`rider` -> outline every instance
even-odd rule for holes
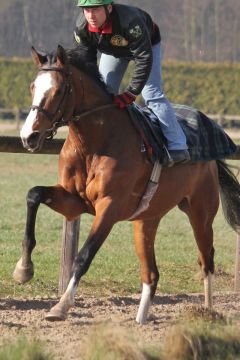
[[[161,55],[160,40],[161,40],[159,28],[152,20],[149,14],[138,8],[130,6],[118,4],[113,4],[113,0],[77,0],[77,6],[82,8],[76,22],[76,28],[74,34],[76,42],[91,60],[97,61],[97,49],[101,52],[99,68],[104,80],[112,92],[115,96],[114,101],[122,108],[134,102],[137,97],[141,92],[147,106],[155,113],[161,124],[162,131],[168,142],[168,149],[173,162],[185,162],[190,159],[189,154],[187,149],[186,138],[176,118],[172,107],[164,94],[162,86]],[[119,87],[130,60],[135,61],[135,68],[132,75],[131,81],[124,92],[119,95]]]

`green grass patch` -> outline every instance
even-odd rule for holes
[[[14,343],[6,344],[1,347],[0,352],[0,360],[51,360],[54,358],[48,353],[50,352],[46,351],[44,345],[37,341],[33,340],[32,341],[25,338],[20,338]]]

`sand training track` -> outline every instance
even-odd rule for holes
[[[204,300],[202,294],[162,295],[156,295],[154,304],[151,309],[150,319],[147,325],[139,326],[135,321],[135,317],[137,312],[139,301],[139,296],[119,297],[114,296],[105,298],[81,297],[77,297],[75,306],[70,312],[66,321],[54,323],[44,320],[44,314],[56,303],[56,299],[43,299],[39,298],[31,299],[12,299],[8,298],[0,299],[0,346],[4,341],[8,342],[15,339],[19,335],[42,340],[47,344],[47,348],[55,355],[57,360],[74,360],[81,359],[81,348],[82,342],[93,326],[104,321],[108,321],[126,328],[129,333],[140,343],[147,345],[159,345],[163,339],[167,331],[177,320],[181,318],[181,314],[190,306],[194,304],[202,305]],[[233,323],[240,325],[240,293],[223,293],[214,296],[214,309],[219,312],[232,319]]]

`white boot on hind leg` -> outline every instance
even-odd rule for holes
[[[213,304],[213,293],[212,286],[213,278],[213,274],[209,273],[208,274],[204,279],[204,287],[205,303],[205,307],[209,309],[210,310],[212,310]]]
[[[148,311],[151,304],[151,297],[150,299],[151,293],[151,288],[149,284],[143,283],[142,290],[141,299],[137,315],[136,320],[140,325],[142,325],[146,323],[148,314]]]

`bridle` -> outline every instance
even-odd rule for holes
[[[46,130],[44,134],[44,136],[45,134],[47,139],[52,139],[53,137],[56,133],[58,128],[67,124],[67,121],[63,118],[64,113],[61,109],[65,104],[67,100],[68,96],[72,94],[72,88],[70,82],[70,78],[71,72],[68,71],[64,69],[56,67],[44,67],[39,70],[39,72],[52,71],[56,71],[61,73],[65,76],[67,80],[65,86],[64,92],[58,105],[56,110],[53,114],[42,107],[41,107],[37,105],[33,105],[29,108],[32,110],[36,110],[41,113],[42,113],[48,118],[52,125],[52,127]],[[57,114],[61,114],[61,116],[54,121],[55,118]]]
[[[63,104],[64,106],[70,94],[74,93],[70,82],[70,78],[72,74],[71,72],[66,70],[62,68],[54,67],[42,67],[38,72],[51,71],[56,71],[61,73],[65,76],[67,80],[64,92],[56,110],[54,113],[51,113],[42,107],[36,105],[32,105],[29,109],[36,110],[42,113],[51,121],[52,127],[48,129],[46,129],[42,136],[50,141],[56,133],[58,128],[62,126],[66,125],[70,122],[64,119],[64,111],[60,111]],[[87,110],[79,114],[71,116],[71,121],[76,122],[80,120],[81,118],[99,111],[114,107],[118,107],[119,106],[113,103],[101,105],[93,109]],[[54,121],[56,114],[62,114],[58,119]],[[82,84],[82,92],[84,96],[84,88]]]

